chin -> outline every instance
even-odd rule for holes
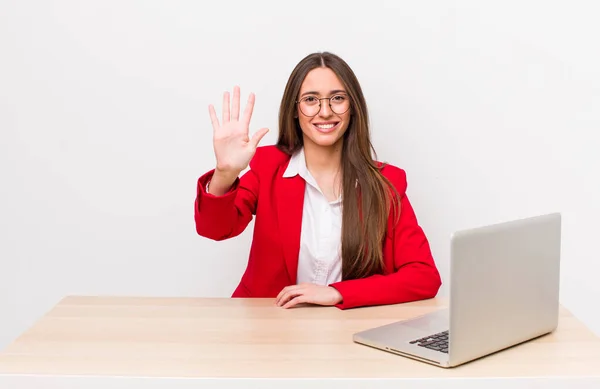
[[[324,147],[330,147],[338,144],[342,139],[342,135],[338,135],[332,134],[325,136],[321,134],[314,134],[313,136],[307,137],[309,141],[317,146]]]
[[[302,125],[304,136],[304,141],[319,147],[332,147],[340,144],[343,139],[344,134],[347,128],[346,122],[340,121],[336,122],[335,125],[331,126],[331,120],[330,125],[325,128],[320,128],[313,123],[305,123]]]

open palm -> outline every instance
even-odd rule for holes
[[[233,93],[233,100],[230,107],[230,96],[229,92],[225,92],[223,96],[222,121],[220,124],[213,105],[209,105],[209,113],[211,118],[213,129],[213,143],[217,164],[216,169],[225,172],[230,172],[236,175],[247,167],[250,161],[254,155],[259,142],[268,131],[268,128],[263,128],[256,132],[251,139],[249,136],[249,125],[253,111],[255,99],[254,94],[250,94],[242,116],[240,119],[240,89],[236,86]]]

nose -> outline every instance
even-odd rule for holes
[[[319,112],[319,116],[326,118],[332,115],[332,111],[328,99],[322,99],[321,102],[321,107]]]

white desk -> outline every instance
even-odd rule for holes
[[[559,327],[554,333],[453,369],[445,369],[353,343],[351,334],[364,329],[423,314],[443,307],[443,302],[437,299],[399,305],[362,308],[343,311],[333,307],[308,307],[286,310],[274,306],[272,299],[141,298],[121,297],[74,297],[64,299],[0,353],[0,388],[14,389],[27,388],[61,389],[80,388],[196,388],[200,387],[237,388],[424,388],[464,389],[477,388],[600,388],[600,340],[565,309],[561,309]]]

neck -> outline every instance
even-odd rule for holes
[[[342,143],[340,142],[328,147],[324,147],[313,144],[309,142],[305,142],[304,151],[307,167],[313,176],[320,176],[326,174],[334,174],[340,171],[342,152]]]

